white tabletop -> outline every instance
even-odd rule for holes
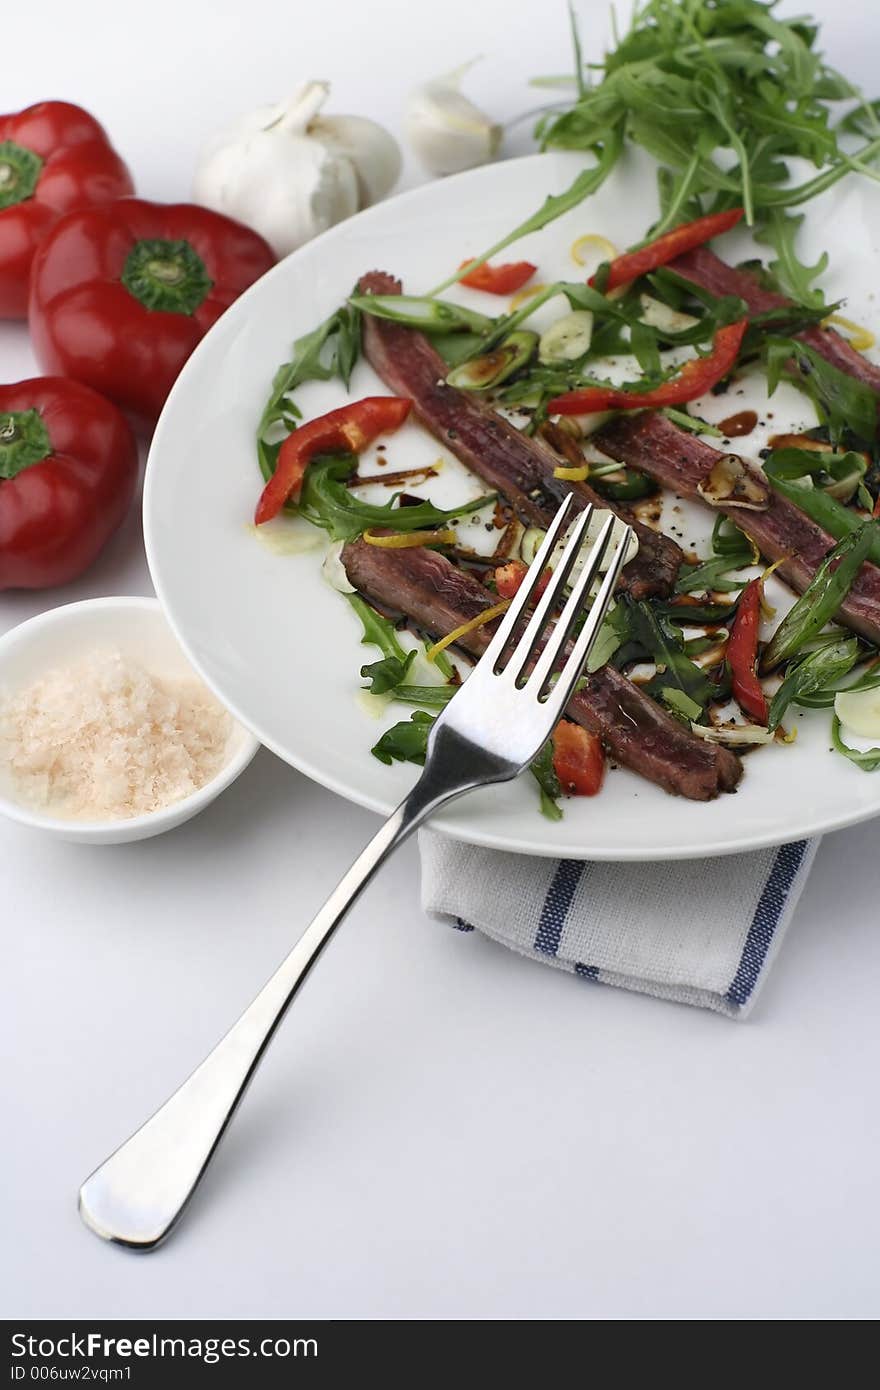
[[[78,1182],[172,1090],[254,993],[375,826],[375,821],[262,752],[242,779],[203,816],[165,837],[131,846],[94,849],[50,843],[9,823],[1,823],[5,1094],[1,1181],[5,1195],[2,1304],[5,1317],[224,1317],[744,1319],[875,1318],[880,1310],[877,1281],[878,971],[876,825],[827,837],[784,948],[755,1013],[746,1024],[584,983],[520,959],[480,938],[432,926],[420,912],[416,846],[401,851],[350,919],[283,1028],[184,1226],[166,1247],[144,1259],[101,1244],[80,1227],[74,1201]],[[4,14],[4,101],[10,110],[55,95],[84,103],[107,124],[146,197],[185,198],[198,140],[241,109],[282,95],[302,78],[332,78],[337,106],[397,125],[407,86],[484,52],[468,87],[503,120],[540,101],[526,78],[569,65],[563,3],[450,0],[430,10],[409,0],[323,0],[315,6],[270,0],[154,1],[136,22],[128,5],[49,0]],[[69,591],[0,596],[0,631],[53,604],[93,595],[151,591],[135,515],[92,571]],[[871,0],[848,6],[813,0],[832,60],[874,90],[879,20]],[[10,381],[34,370],[24,327],[0,326],[0,372]],[[606,23],[606,0],[581,0],[585,39],[597,48]],[[527,122],[509,148],[526,149]]]

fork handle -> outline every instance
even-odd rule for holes
[[[175,1225],[203,1175],[280,1022],[319,955],[355,901],[388,856],[440,806],[487,780],[474,758],[435,758],[430,755],[420,780],[361,853],[270,980],[212,1052],[155,1114],[90,1175],[79,1191],[79,1211],[86,1225],[101,1237],[133,1248],[153,1249]]]

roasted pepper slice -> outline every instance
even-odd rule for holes
[[[590,278],[589,285],[596,285],[604,291],[609,291],[667,264],[685,252],[694,249],[735,226],[743,216],[745,210],[741,207],[704,216],[675,228],[635,251],[622,254],[610,262],[607,277],[600,279],[600,272]]]
[[[307,465],[316,454],[337,451],[359,453],[382,433],[396,430],[408,416],[412,403],[409,399],[397,397],[368,397],[332,411],[305,424],[291,433],[283,443],[279,453],[276,471],[263,490],[255,512],[255,524],[260,525],[276,516],[287,501],[298,501]]]
[[[766,725],[768,718],[768,704],[756,672],[763,583],[761,579],[754,579],[745,588],[738,603],[726,650],[732,678],[732,694],[744,712],[750,715],[759,724]]]
[[[460,283],[470,288],[501,296],[513,294],[523,287],[536,272],[537,267],[530,262],[519,262],[494,265],[485,262],[461,278]],[[459,270],[471,263],[466,260],[461,263]]]
[[[741,342],[748,322],[744,319],[718,329],[709,354],[687,360],[676,377],[651,390],[642,391],[590,386],[550,399],[547,409],[549,414],[576,415],[611,409],[626,410],[672,406],[688,402],[704,394],[727,375],[735,365]]]

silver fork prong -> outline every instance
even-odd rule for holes
[[[557,680],[544,705],[551,714],[554,725],[562,714],[576,686],[609,609],[620,574],[627,558],[632,531],[628,526],[619,541],[604,578],[585,622],[559,675]]]
[[[501,656],[525,611],[549,559],[556,547],[569,517],[574,499],[570,493],[564,500],[548,530],[542,544],[510,606],[505,613],[493,638],[482,657],[482,663],[489,672],[496,667]],[[534,616],[530,621],[530,628],[534,620]]]
[[[552,632],[535,664],[529,680],[532,689],[537,696],[546,687],[570,637],[574,625],[600,569],[616,519],[610,515],[604,523],[595,543],[587,556],[582,570]]]
[[[588,505],[577,518],[572,527],[552,576],[524,631],[520,635],[504,673],[520,685],[529,663],[533,660],[543,633],[552,614],[561,604],[571,571],[579,554],[584,537],[593,515],[593,505]]]

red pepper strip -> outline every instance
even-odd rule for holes
[[[756,578],[748,584],[741,595],[727,645],[726,654],[732,677],[732,693],[743,711],[765,726],[768,719],[768,707],[765,695],[756,673],[758,640],[763,592],[763,581]]]
[[[527,573],[527,567],[522,561],[512,560],[496,568],[494,572],[494,580],[499,597],[509,599],[514,597]],[[548,584],[552,572],[548,568],[542,575],[537,584],[534,597],[540,598]]]
[[[536,272],[537,266],[524,261],[493,266],[488,263],[483,263],[461,278],[460,283],[467,287],[502,296],[512,294],[521,289]],[[461,263],[459,270],[472,263],[466,260]]]
[[[255,524],[260,525],[276,516],[288,500],[296,502],[299,498],[304,475],[308,464],[315,455],[337,450],[359,453],[382,433],[396,430],[408,416],[412,403],[409,399],[397,397],[368,397],[332,411],[311,421],[292,432],[284,441],[279,452],[276,471],[263,490],[255,512]]]
[[[592,796],[600,790],[604,778],[605,756],[601,741],[598,736],[567,720],[561,720],[553,731],[553,766],[564,794]]]
[[[880,519],[880,494],[878,494],[872,513],[872,517],[875,518]]]
[[[671,262],[678,256],[705,243],[735,226],[743,216],[743,207],[704,216],[675,228],[634,252],[625,253],[612,261],[604,287],[605,291],[614,289]],[[597,278],[595,274],[588,283],[592,286]]]
[[[686,360],[678,376],[654,389],[644,392],[601,387],[587,387],[550,400],[547,409],[550,414],[575,415],[610,409],[623,410],[670,406],[685,403],[702,395],[728,374],[735,364],[748,321],[744,319],[717,330],[709,355]]]

